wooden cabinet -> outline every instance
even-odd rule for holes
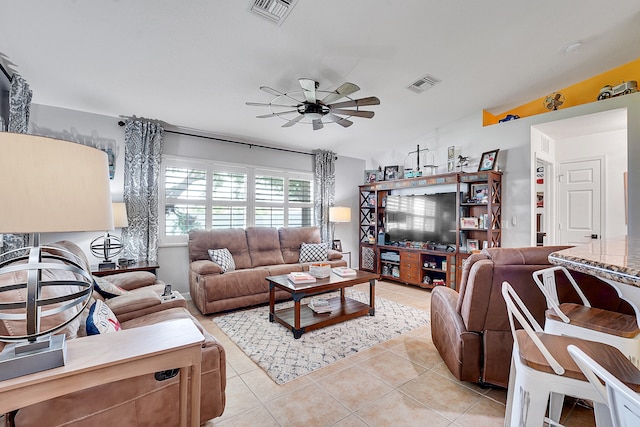
[[[460,270],[463,260],[474,250],[480,250],[484,247],[499,247],[501,243],[502,199],[502,173],[491,171],[466,173],[453,173],[365,184],[359,187],[359,213],[360,269],[377,273],[384,278],[424,287],[431,287],[442,284],[455,289],[460,280]],[[390,245],[384,240],[386,199],[396,190],[405,189],[415,189],[415,194],[424,193],[425,187],[446,186],[445,192],[456,191],[456,245],[448,251],[436,249],[424,242],[394,242]]]
[[[420,254],[415,252],[407,251],[400,251],[400,280],[407,283],[418,284],[422,281],[421,271]]]

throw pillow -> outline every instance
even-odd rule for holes
[[[301,244],[299,263],[323,261],[327,260],[328,248],[328,244],[326,243],[311,244],[305,243]]]
[[[89,311],[89,314],[86,321],[86,331],[87,335],[94,335],[120,331],[121,330],[121,326],[115,315],[104,301],[96,300],[92,305]]]
[[[210,257],[213,262],[219,265],[223,273],[233,271],[235,270],[235,263],[233,257],[230,252],[226,247],[222,249],[209,249],[208,252]]]
[[[107,299],[115,297],[127,293],[127,291],[117,286],[105,279],[101,277],[93,276],[94,280],[94,288],[102,297]]]

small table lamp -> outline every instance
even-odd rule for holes
[[[76,143],[32,135],[0,132],[0,199],[3,204],[0,233],[32,233],[32,247],[14,250],[0,256],[0,320],[11,325],[5,332],[0,331],[0,341],[11,342],[0,352],[0,380],[11,378],[64,365],[66,354],[64,335],[53,335],[80,315],[89,302],[94,283],[88,265],[74,254],[59,248],[40,246],[39,233],[58,232],[94,231],[112,229],[113,223],[107,156],[103,151]],[[48,272],[65,271],[63,276],[53,280]]]
[[[92,241],[90,245],[90,249],[93,254],[98,257],[103,257],[103,261],[98,266],[99,269],[110,269],[115,268],[115,263],[110,259],[122,253],[123,247],[121,240],[118,236],[111,235],[107,230],[104,236],[99,236]],[[114,228],[119,228],[128,227],[128,221],[126,208],[126,204],[122,202],[112,204],[114,223]]]
[[[329,221],[332,226],[332,240],[334,240],[335,234],[335,223],[347,223],[351,221],[351,209],[348,207],[344,207],[336,206],[329,208]]]

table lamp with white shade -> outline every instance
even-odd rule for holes
[[[90,245],[90,249],[93,254],[98,257],[102,257],[103,259],[98,266],[99,269],[111,269],[116,267],[115,262],[112,261],[112,258],[120,254],[124,248],[120,237],[110,234],[108,230],[103,236],[99,236],[92,241]],[[123,202],[112,203],[114,223],[114,228],[119,228],[128,227],[128,220],[126,208],[126,204]]]
[[[351,221],[351,208],[347,207],[335,206],[329,208],[329,221],[332,227],[332,240],[336,239],[335,238],[335,223],[347,223]]]
[[[107,155],[100,150],[71,142],[33,135],[0,132],[0,196],[3,206],[0,222],[0,233],[31,233],[31,247],[13,250],[0,256],[0,321],[12,326],[0,332],[0,341],[10,342],[0,351],[0,380],[16,377],[64,365],[66,354],[64,335],[54,335],[80,315],[89,302],[94,283],[88,266],[81,258],[62,248],[40,245],[40,233],[52,233],[107,230],[113,228],[113,224]],[[51,273],[65,271],[63,279],[50,280]],[[53,291],[66,288],[65,292]]]

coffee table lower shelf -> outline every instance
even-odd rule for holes
[[[332,309],[330,313],[319,314],[314,312],[308,305],[300,305],[300,328],[296,330],[295,323],[295,307],[281,309],[276,311],[270,321],[276,321],[286,327],[293,332],[295,339],[298,339],[304,333],[327,326],[368,314],[372,316],[376,313],[369,305],[347,297],[341,298],[340,296],[327,299]]]

